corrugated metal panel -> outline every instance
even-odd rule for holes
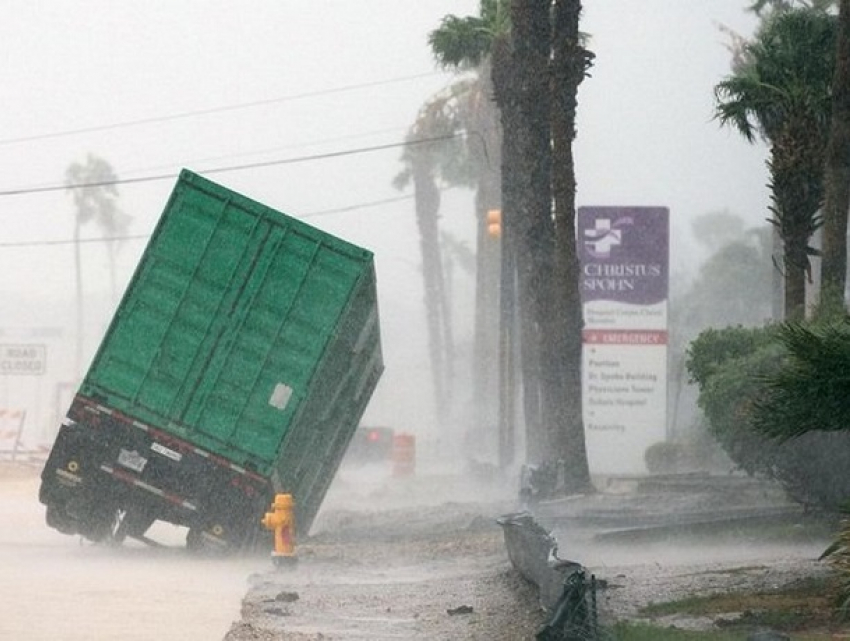
[[[231,461],[268,475],[274,470],[291,484],[293,468],[335,472],[318,457],[339,461],[382,369],[372,254],[188,172],[183,171],[80,391],[121,411],[203,447]],[[310,493],[325,496],[315,482]]]

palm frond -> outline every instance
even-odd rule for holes
[[[788,440],[813,430],[840,431],[850,428],[850,322],[845,320],[829,323],[821,327],[809,327],[796,323],[788,323],[781,327],[779,336],[788,354],[783,366],[776,372],[764,378],[763,394],[754,401],[753,426],[765,433],[781,440]]]
[[[494,40],[507,34],[510,29],[510,0],[480,0],[479,16],[460,17],[453,15],[448,15],[443,18],[440,26],[429,34],[428,41],[437,62],[444,68],[465,69],[477,67],[490,53]]]
[[[452,14],[443,18],[441,26],[429,34],[428,41],[436,60],[442,67],[464,69],[478,66],[489,53],[492,37],[482,19],[475,17],[460,18]]]

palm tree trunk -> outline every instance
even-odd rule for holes
[[[517,167],[515,161],[518,151],[517,103],[515,90],[516,74],[513,64],[510,39],[503,36],[494,40],[491,55],[494,96],[499,109],[502,133],[501,148],[501,247],[499,311],[499,459],[501,468],[505,468],[513,462],[515,454],[517,379],[517,344],[519,340],[517,329],[516,242],[516,224],[519,196],[517,181]],[[530,417],[525,416],[526,423]]]
[[[822,205],[823,192],[824,148],[827,143],[825,130],[820,132],[813,128],[809,119],[803,114],[791,114],[773,140],[769,165],[771,177],[772,211],[784,244],[785,320],[802,320],[806,315],[806,282],[811,279],[810,250],[810,239],[821,224],[817,214]]]
[[[430,165],[423,154],[416,154],[413,160],[413,175],[416,216],[420,234],[420,241],[423,265],[424,299],[426,311],[431,371],[437,416],[442,424],[448,405],[447,395],[450,385],[446,379],[444,330],[443,319],[443,295],[442,266],[439,249],[438,227],[439,193],[433,178]]]
[[[829,141],[827,146],[824,185],[825,189],[822,272],[821,284],[822,295],[832,297],[843,306],[846,288],[848,207],[850,207],[850,0],[840,0],[839,6],[836,61],[833,84],[831,126]]]
[[[558,355],[544,352],[542,340],[547,316],[551,308],[550,285],[554,268],[554,229],[551,206],[551,152],[549,62],[551,42],[550,0],[514,0],[511,5],[513,56],[517,76],[518,136],[517,177],[520,197],[517,204],[515,243],[519,292],[524,406],[527,425],[528,460],[532,463],[543,463],[553,460],[550,439],[553,422],[548,392],[551,388],[552,360]]]
[[[556,262],[553,283],[556,308],[550,319],[552,323],[547,333],[552,339],[551,347],[545,351],[560,355],[552,365],[557,368],[557,387],[551,391],[556,410],[556,431],[552,437],[553,449],[559,459],[564,461],[565,492],[575,493],[587,490],[591,485],[586,449],[582,404],[582,337],[583,319],[580,289],[580,267],[576,249],[575,208],[576,181],[572,144],[576,136],[575,125],[578,87],[583,80],[591,58],[579,42],[579,17],[582,9],[580,0],[555,0],[553,40],[552,124],[553,140],[553,192],[555,207]]]
[[[804,319],[806,314],[805,297],[806,269],[792,259],[786,260],[785,267],[784,285],[785,291],[785,302],[784,319],[790,321],[799,321]],[[791,244],[786,243],[786,256],[800,255],[800,250],[797,243]]]

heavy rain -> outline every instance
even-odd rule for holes
[[[830,126],[841,114],[840,49],[850,2],[619,0],[604,2],[505,0],[203,2],[11,1],[0,6],[5,107],[0,124],[0,564],[0,638],[17,640],[534,639],[825,639],[847,634],[847,532],[840,523],[850,461],[842,408],[846,296],[829,298],[846,235],[846,201],[826,176],[845,142]],[[761,90],[791,76],[812,100],[763,107]],[[485,42],[482,55],[458,59],[451,47]],[[563,101],[575,89],[575,138]]]

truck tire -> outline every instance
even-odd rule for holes
[[[92,502],[84,502],[76,498],[63,503],[48,503],[46,507],[46,524],[64,534],[74,535],[78,534],[91,541],[98,543],[109,537],[115,526],[117,519],[117,510],[106,506],[96,504]]]
[[[206,556],[228,556],[237,553],[242,547],[245,534],[233,528],[227,528],[219,524],[192,527],[188,530],[186,538],[186,546],[189,551],[196,554]]]

